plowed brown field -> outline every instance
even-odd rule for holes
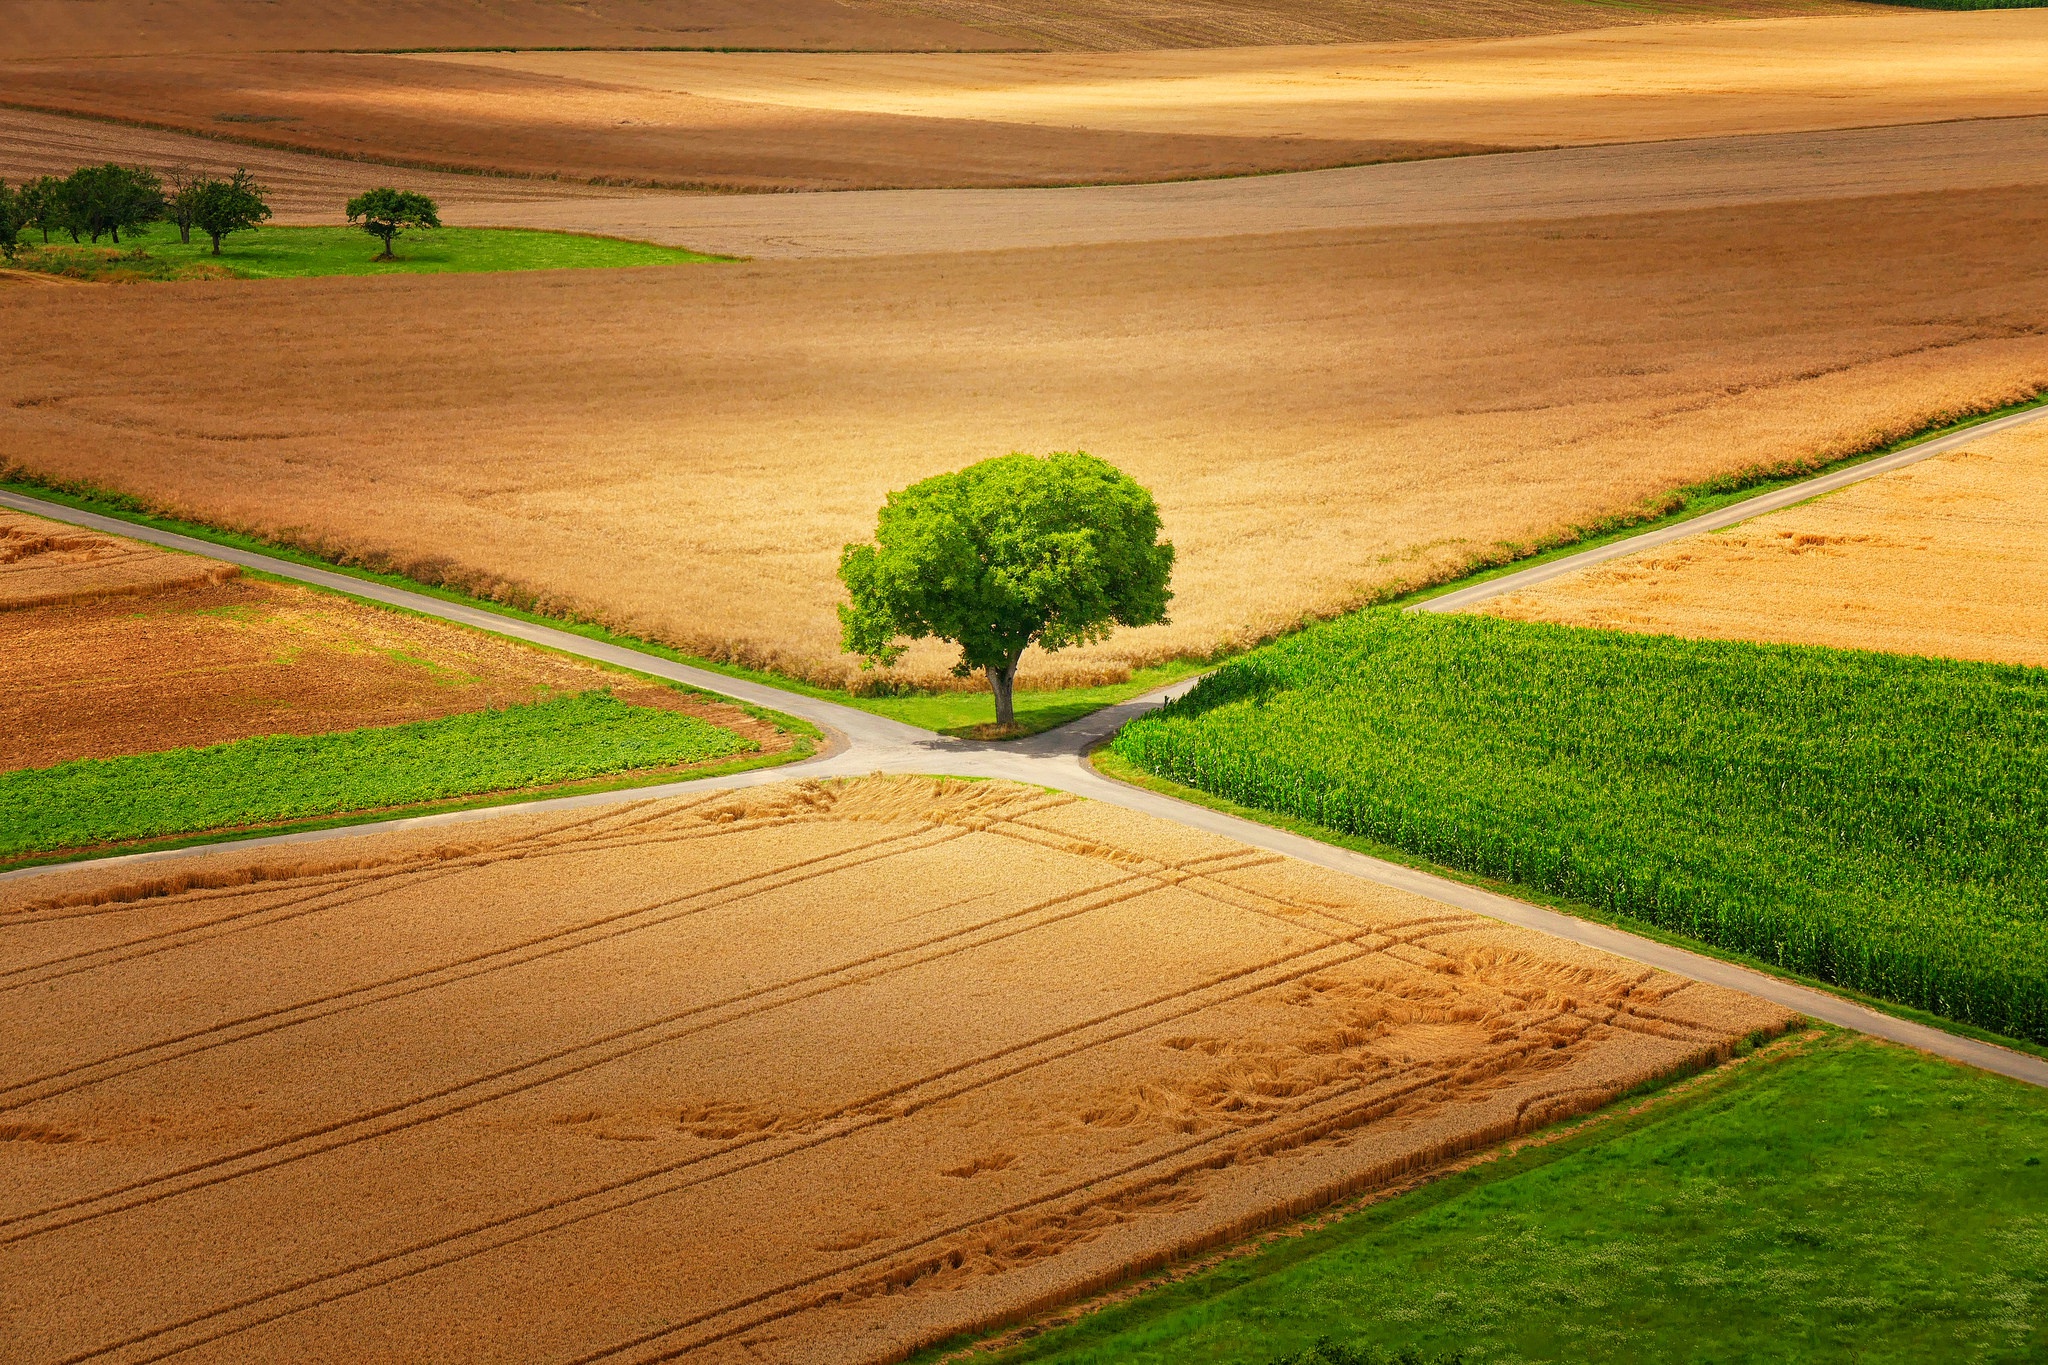
[[[1148,181],[1443,156],[1487,148],[1596,144],[2048,113],[2048,10],[1956,14],[1887,11],[1739,24],[1659,25],[1527,38],[1440,43],[1081,54],[757,54],[606,52],[437,53],[418,56],[321,53],[0,63],[0,101],[36,108],[127,120],[397,164],[670,185],[757,189],[989,186]]]
[[[219,853],[164,869],[89,869],[0,886],[0,1104],[0,1348],[9,1360],[397,1362],[556,1359],[871,1360],[1020,1312],[1602,1103],[1636,1082],[1723,1056],[1736,1040],[1789,1022],[1777,1007],[1119,810],[1009,785],[874,779],[843,786],[796,785],[326,844],[315,850]]]
[[[0,510],[0,733],[0,771],[218,743],[264,734],[312,734],[422,720],[608,687],[624,701],[684,711],[755,740],[770,754],[790,747],[791,736],[734,705],[641,682],[507,640],[289,585],[235,579],[234,567]]]
[[[1579,572],[1487,602],[1475,609],[1507,618],[1686,636],[1824,645],[2048,667],[2048,431],[2038,426],[1988,438],[1980,444],[1871,479],[1819,500]]]
[[[0,374],[0,448],[44,474],[108,485],[190,515],[388,563],[419,576],[580,612],[700,654],[750,660],[837,683],[852,667],[837,651],[835,560],[893,487],[1008,450],[1092,449],[1155,489],[1181,556],[1173,623],[1025,667],[1027,679],[1114,678],[1131,663],[1251,641],[1311,614],[1336,611],[1692,482],[1759,464],[1823,457],[2048,384],[2048,201],[2035,191],[1993,191],[1587,220],[857,261],[779,262],[674,271],[178,285],[144,290],[13,291],[0,306],[22,357]],[[907,676],[941,682],[951,658],[935,646],[906,659]]]

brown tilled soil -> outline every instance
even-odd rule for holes
[[[1700,480],[1760,464],[1825,457],[2048,384],[2048,200],[2033,188],[1623,217],[930,257],[393,280],[298,280],[0,294],[0,315],[21,356],[0,374],[0,447],[34,470],[149,497],[187,515],[346,552],[421,576],[579,612],[686,649],[843,681],[853,666],[836,652],[839,547],[870,532],[884,495],[921,477],[1011,450],[1091,449],[1154,488],[1180,555],[1173,623],[1026,665],[1027,680],[1114,679],[1131,663],[1254,640],[1312,613],[1335,611]],[[951,656],[934,645],[906,659],[907,676],[943,682]]]
[[[599,182],[745,190],[847,189],[1125,182],[1231,175],[1460,154],[1482,148],[1434,135],[1413,138],[1155,132],[860,112],[708,98],[684,92],[446,61],[393,56],[286,54],[266,57],[208,57],[21,63],[0,67],[0,100],[40,110],[108,117],[344,157],[435,169],[471,169]],[[357,166],[356,176],[394,174]]]
[[[971,29],[951,19],[857,8],[826,0],[576,0],[289,0],[0,0],[0,25],[11,55],[20,59],[193,53],[513,46],[949,49],[1016,45],[1014,40]]]
[[[2048,667],[2048,428],[2035,425],[1860,483],[1826,498],[1586,570],[1485,603],[1475,610],[1507,618],[1686,636],[1824,645]]]
[[[157,865],[72,872],[0,885],[0,1104],[0,1342],[8,1359],[385,1361],[545,1359],[870,1360],[1016,1315],[1598,1105],[1639,1081],[1725,1056],[1735,1040],[1787,1024],[1779,1008],[1129,813],[1007,784],[875,779],[843,786],[803,784]]]
[[[0,101],[39,109],[115,118],[351,158],[624,183],[753,190],[1030,185],[1168,180],[1452,155],[1489,148],[1600,144],[2048,113],[2048,13],[2032,10],[1955,14],[1864,7],[1859,13],[1741,24],[1658,25],[1516,39],[1094,54],[779,54],[547,52],[393,55],[321,53],[22,61],[0,64]]]
[[[0,771],[223,742],[265,734],[312,734],[429,719],[609,686],[624,701],[686,712],[755,740],[769,754],[789,747],[792,737],[734,705],[636,680],[482,633],[293,586],[234,579],[234,567],[0,511]],[[37,564],[37,595],[51,604],[10,609],[11,570]],[[33,546],[38,538],[51,548],[7,562],[8,549]]]
[[[109,536],[0,508],[0,612],[12,612],[103,598],[150,595],[175,589],[219,585],[240,573],[233,565],[160,549],[121,537]],[[10,647],[22,638],[20,621],[9,621]]]

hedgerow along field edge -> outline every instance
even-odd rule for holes
[[[1463,617],[1417,617],[1380,609],[1313,629],[1225,666],[1182,699],[1125,727],[1113,749],[1141,768],[1218,795],[1387,843],[1440,863],[1549,892],[1805,974],[2016,1037],[2048,1042],[2048,952],[2040,932],[2048,858],[2041,773],[2048,772],[2048,672],[1805,647],[1683,640]]]

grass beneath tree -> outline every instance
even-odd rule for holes
[[[397,261],[378,261],[379,241],[355,227],[265,227],[226,238],[221,257],[212,256],[210,242],[197,232],[191,244],[181,243],[174,228],[161,223],[117,246],[26,243],[14,265],[19,268],[102,282],[517,271],[679,265],[728,259],[655,244],[559,232],[498,228],[447,228],[403,233],[396,242]]]
[[[1338,1345],[1461,1356],[1466,1365],[1644,1361],[2015,1362],[2048,1359],[2048,1091],[1825,1028],[1765,1049],[1742,1063],[1564,1127],[1560,1135],[1142,1293],[974,1360],[975,1365],[1259,1365],[1331,1337]]]

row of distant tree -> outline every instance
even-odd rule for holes
[[[162,177],[150,169],[109,164],[81,167],[66,176],[43,176],[13,188],[0,179],[0,256],[14,260],[24,235],[39,233],[46,245],[57,235],[97,245],[104,236],[118,246],[122,235],[164,220],[176,226],[182,243],[189,244],[195,231],[211,239],[213,255],[221,255],[222,242],[233,233],[252,229],[273,216],[263,187],[243,168],[226,177],[175,169]],[[392,242],[403,228],[439,228],[435,201],[416,193],[381,186],[350,199],[346,206],[347,218],[384,244],[380,259],[392,259]]]
[[[42,176],[13,189],[0,180],[0,248],[11,259],[23,234],[40,233],[45,244],[55,235],[66,235],[75,243],[89,240],[96,245],[104,236],[118,245],[123,234],[163,220],[176,225],[182,242],[189,244],[195,231],[208,237],[217,256],[227,235],[255,227],[272,216],[265,190],[243,168],[226,177],[176,170],[163,177],[148,169],[110,163],[78,168],[66,176]]]

